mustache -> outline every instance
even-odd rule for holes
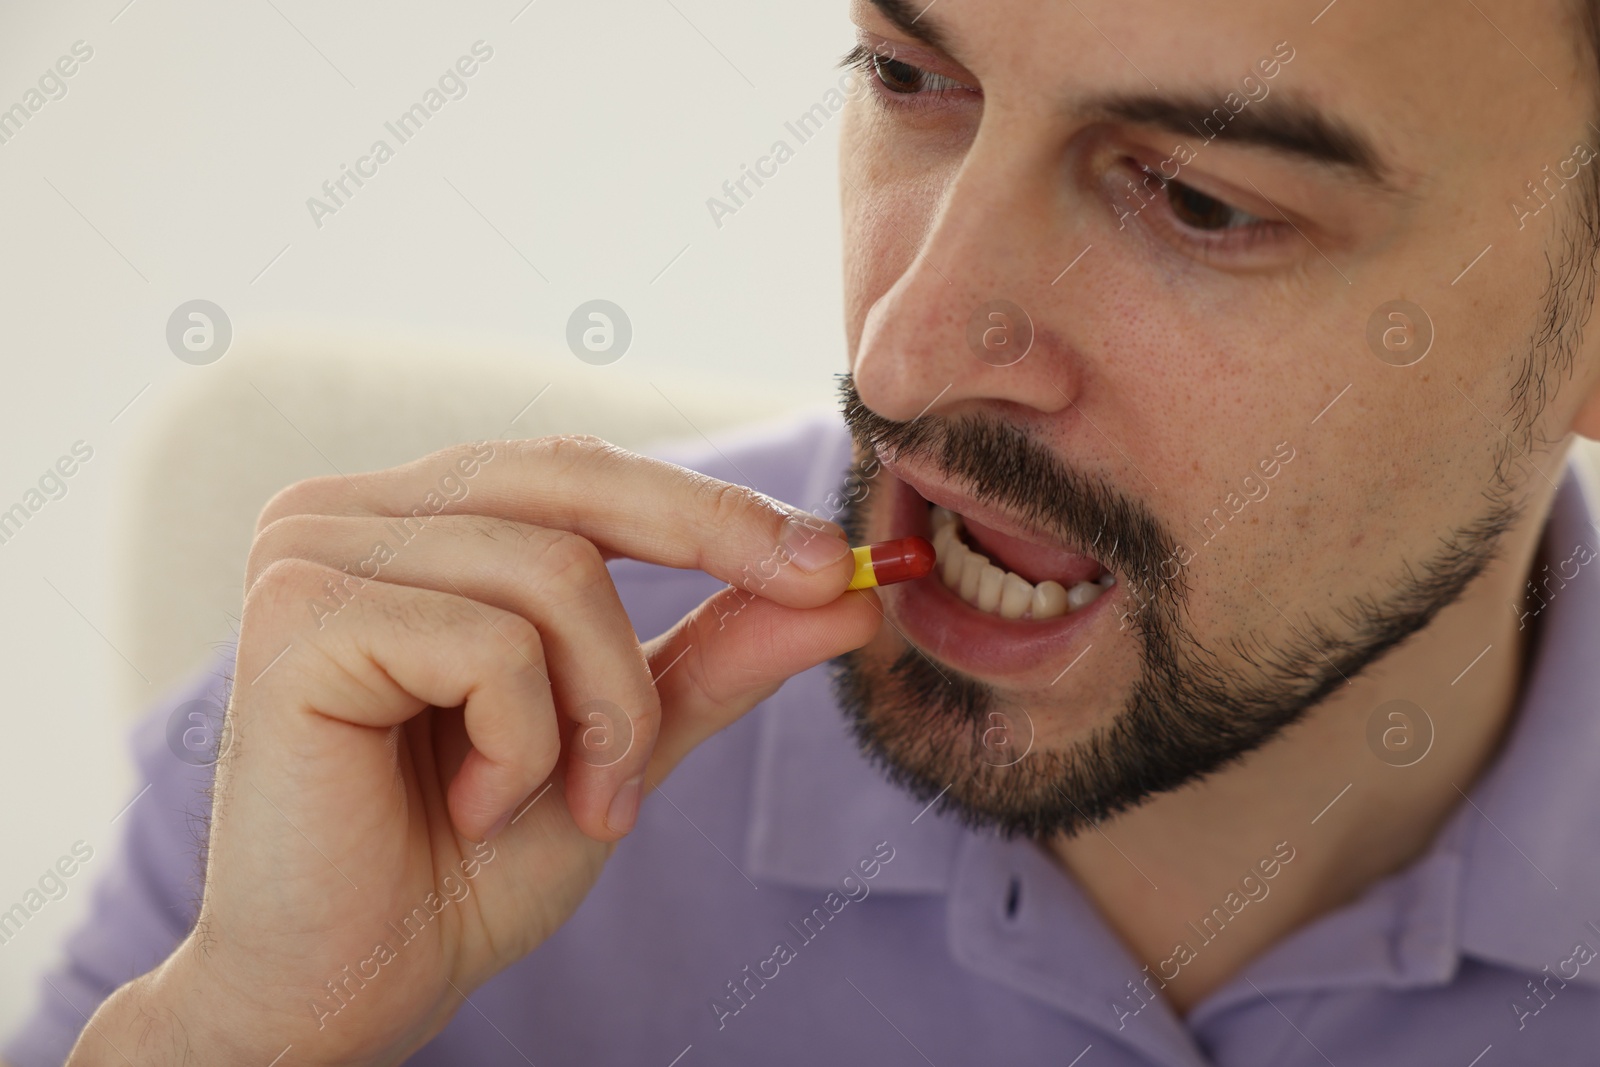
[[[1188,591],[1182,569],[1172,578],[1157,578],[1159,567],[1177,553],[1177,542],[1148,508],[1103,479],[1071,468],[1054,452],[1017,427],[994,418],[970,414],[896,421],[879,416],[862,402],[851,374],[840,374],[839,391],[844,420],[858,448],[869,456],[880,451],[899,460],[922,460],[980,501],[998,508],[1086,553],[1124,580],[1152,587],[1162,596],[1182,600]]]

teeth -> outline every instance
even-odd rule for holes
[[[980,581],[985,568],[989,565],[986,558],[967,548],[963,557],[963,567],[958,588],[959,595],[970,604],[976,606],[978,602],[978,594]]]
[[[964,568],[964,563],[967,552],[965,547],[958,539],[946,538],[944,545],[934,542],[942,579],[945,585],[953,589],[959,589]]]
[[[1014,573],[1007,572],[1004,577],[1000,598],[999,613],[1002,617],[1009,619],[1019,619],[1030,609],[1035,591],[1034,586]]]
[[[955,514],[940,506],[931,510],[932,542],[936,551],[940,576],[944,584],[969,604],[982,611],[1010,619],[1030,618],[1041,621],[1082,609],[1117,582],[1109,571],[1096,582],[1077,582],[1069,589],[1050,579],[1036,585],[994,564],[985,556],[969,547],[959,536],[960,520]]]
[[[1077,610],[1093,602],[1103,589],[1096,584],[1089,582],[1080,582],[1075,584],[1067,592],[1068,605],[1070,610]]]
[[[959,540],[953,525],[947,524],[936,527],[932,541],[938,558],[943,559],[951,543]]]
[[[945,585],[953,589],[959,589],[964,569],[965,558],[970,553],[959,540],[947,538],[947,544],[941,547],[936,545],[937,555],[941,568],[941,576]]]
[[[986,563],[980,573],[976,605],[980,610],[991,613],[997,612],[1001,597],[1001,591],[1007,572],[991,563]]]
[[[1069,603],[1066,589],[1054,580],[1046,580],[1035,587],[1032,598],[1031,609],[1034,618],[1051,618],[1068,612]]]

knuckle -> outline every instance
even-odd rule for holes
[[[536,457],[560,469],[568,469],[582,465],[604,461],[613,456],[622,454],[624,450],[599,437],[588,434],[562,434],[539,437],[527,442]]]
[[[691,627],[694,639],[690,641],[676,670],[682,672],[681,684],[696,697],[686,705],[713,719],[718,719],[733,702],[705,654],[707,647],[714,647],[714,637],[709,631],[711,620],[707,614],[696,617]]]
[[[246,563],[246,581],[247,589],[272,563],[295,556],[295,546],[304,543],[303,533],[306,521],[304,516],[292,514],[275,518],[263,525],[258,525],[257,532],[249,550]]]
[[[280,490],[271,497],[258,515],[256,529],[258,534],[278,519],[297,514],[315,513],[318,503],[326,499],[328,486],[336,480],[336,476],[321,476],[296,482]]]
[[[541,586],[546,596],[557,601],[564,601],[591,591],[599,584],[610,579],[601,551],[590,541],[578,535],[560,531],[551,531],[551,535],[536,552],[536,571],[541,575]]]
[[[540,678],[544,678],[545,658],[544,642],[536,626],[522,616],[507,612],[495,620],[494,627],[505,640],[493,642],[494,654],[500,662],[513,675],[532,672],[538,673]],[[481,620],[474,615],[470,622],[481,626]]]
[[[461,442],[446,446],[406,464],[401,470],[425,472],[455,471],[469,477],[468,470],[475,473],[477,466],[485,462],[483,449],[487,443]],[[493,446],[489,445],[492,455]]]
[[[645,702],[633,719],[634,744],[648,754],[654,748],[659,735],[662,718],[662,711],[659,695],[652,686],[648,693]]]
[[[280,558],[266,565],[255,578],[246,594],[244,608],[245,621],[265,616],[270,619],[283,618],[286,612],[318,594],[330,570],[319,564],[299,558]]]
[[[751,489],[731,483],[708,479],[700,488],[706,508],[712,521],[719,527],[735,527],[757,523],[764,523],[775,526],[782,521],[782,514],[770,499]]]
[[[452,460],[454,465],[469,460],[482,460],[484,450],[487,446],[492,456],[493,444],[489,442],[458,442],[442,450],[442,457]]]

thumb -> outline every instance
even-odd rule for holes
[[[791,608],[730,587],[709,598],[645,650],[661,703],[661,729],[645,775],[649,784],[659,783],[696,746],[774,693],[790,677],[869,642],[885,620],[875,591],[849,591],[827,605],[811,608]]]

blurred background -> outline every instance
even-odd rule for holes
[[[0,208],[0,441],[0,646],[8,689],[0,757],[0,913],[27,898],[43,872],[79,840],[111,858],[120,814],[144,788],[125,758],[126,734],[139,709],[233,634],[227,612],[254,513],[281,481],[390,464],[466,437],[595,429],[633,444],[673,436],[695,439],[790,408],[827,407],[844,361],[838,269],[837,116],[801,141],[786,127],[840,85],[835,62],[852,41],[844,3],[754,5],[725,0],[347,0],[333,5],[301,0],[69,0],[0,6]],[[0,944],[0,1032],[10,1032],[32,1004],[36,978],[89,898],[82,875]],[[706,204],[782,138],[795,154],[728,214]],[[580,360],[568,340],[574,312],[593,300],[610,301],[604,320],[578,317],[613,349]],[[403,140],[386,126],[420,103],[429,117]],[[323,188],[361,165],[367,176],[335,197]],[[362,164],[382,139],[393,156]]]

